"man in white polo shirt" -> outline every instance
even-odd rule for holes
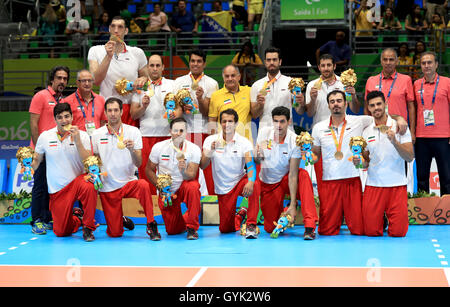
[[[319,61],[318,68],[321,74],[320,77],[309,82],[306,89],[306,100],[304,105],[300,104],[296,109],[296,112],[301,115],[306,111],[306,112],[309,117],[313,117],[312,128],[319,122],[330,118],[331,112],[328,106],[327,97],[328,93],[337,90],[346,91],[351,94],[352,98],[351,102],[349,105],[351,111],[356,114],[359,113],[360,106],[354,87],[349,87],[345,88],[341,82],[340,77],[335,74],[336,64],[333,56],[329,54],[324,54],[320,56]],[[322,160],[319,155],[319,161],[313,165],[317,182],[318,192],[320,193],[322,182],[322,176],[323,172],[322,167]]]
[[[365,167],[368,163],[367,177],[362,204],[363,223],[365,235],[372,236],[383,236],[383,218],[385,213],[389,222],[388,236],[401,237],[406,235],[408,229],[407,180],[405,173],[405,161],[409,162],[414,159],[414,152],[411,135],[409,128],[404,135],[396,134],[397,123],[385,111],[386,105],[384,93],[380,91],[372,91],[367,94],[367,107],[375,121],[363,131],[363,136],[367,142],[365,157],[367,157]],[[357,165],[359,159],[355,157],[354,161]]]
[[[171,176],[172,182],[170,189],[171,195],[160,195],[158,202],[165,223],[166,231],[169,235],[182,233],[187,230],[187,240],[198,240],[199,216],[201,208],[200,202],[201,196],[200,189],[200,185],[198,181],[198,172],[201,156],[201,151],[199,147],[186,139],[186,134],[187,124],[184,118],[180,117],[170,121],[170,130],[171,138],[167,140],[155,144],[150,154],[149,162],[146,169],[147,176],[154,186],[157,186],[157,174],[167,174]],[[165,204],[160,197],[169,196],[172,198],[172,204]],[[182,215],[181,208],[182,201],[187,207],[187,211]]]
[[[200,166],[205,169],[211,161],[214,181],[215,191],[218,197],[220,222],[219,229],[222,233],[234,232],[240,229],[236,222],[236,202],[239,195],[248,198],[248,205],[246,238],[251,239],[257,239],[257,231],[256,226],[259,207],[260,185],[256,178],[256,167],[253,157],[253,145],[249,140],[235,131],[239,120],[237,112],[233,109],[226,109],[219,114],[219,119],[222,131],[206,138],[203,147],[203,152]],[[245,170],[247,166],[247,177]]]
[[[364,129],[373,123],[373,118],[369,116],[358,116],[346,115],[347,104],[344,91],[331,91],[327,96],[328,103],[331,114],[329,118],[318,123],[314,126],[312,134],[314,141],[313,151],[317,157],[322,156],[323,162],[323,177],[322,188],[319,192],[320,206],[320,214],[318,231],[319,235],[337,235],[340,230],[343,215],[352,235],[364,235],[364,229],[362,219],[362,186],[359,171],[348,159],[352,154],[349,145],[350,137],[361,136]],[[399,126],[403,135],[406,131],[407,122],[399,116]]]
[[[289,109],[283,106],[279,106],[272,109],[273,127],[262,127],[258,132],[256,158],[257,163],[261,163],[261,169],[259,173],[259,179],[261,182],[261,208],[264,219],[264,229],[270,233],[274,230],[275,224],[283,211],[283,202],[285,194],[290,194],[290,204],[286,212],[295,220],[297,207],[297,199],[301,200],[301,208],[304,219],[305,231],[304,236],[305,240],[313,240],[315,236],[316,223],[318,219],[314,199],[314,194],[311,180],[307,171],[299,166],[301,155],[300,149],[296,144],[296,134],[288,128],[291,121]]]
[[[139,178],[144,179],[150,183],[151,194],[156,195],[156,189],[151,183],[147,177],[145,171],[149,156],[153,146],[157,143],[170,138],[169,129],[169,121],[177,117],[182,116],[182,110],[179,105],[168,117],[164,118],[166,111],[164,104],[166,95],[170,93],[174,93],[174,81],[167,79],[162,76],[164,69],[163,61],[160,55],[155,54],[149,57],[148,64],[149,75],[151,83],[149,91],[133,94],[130,112],[133,120],[138,120],[143,142],[142,155],[142,163],[139,169]],[[151,97],[147,96],[152,93]]]
[[[134,198],[138,199],[143,209],[147,219],[147,232],[151,240],[157,241],[161,239],[153,214],[153,205],[148,182],[142,179],[137,179],[135,175],[135,168],[140,166],[142,159],[141,151],[142,147],[142,138],[139,129],[121,122],[122,108],[122,102],[119,98],[111,97],[106,100],[105,105],[105,112],[108,119],[108,123],[94,132],[93,139],[93,148],[95,153],[100,156],[103,165],[101,170],[108,174],[102,177],[103,187],[99,189],[103,209],[107,226],[107,234],[111,237],[119,237],[123,235],[123,229],[124,223],[122,205],[122,198]]]
[[[122,122],[126,124],[137,125],[137,123],[131,119],[130,108],[132,94],[127,94],[126,96],[122,96],[116,91],[115,87],[116,81],[125,78],[133,83],[133,89],[142,88],[148,79],[147,59],[143,50],[137,47],[127,46],[124,42],[124,38],[128,33],[125,20],[122,17],[118,16],[112,19],[109,29],[112,39],[104,45],[98,45],[90,48],[88,54],[89,68],[94,77],[94,84],[100,87],[100,95],[107,99],[110,97],[116,97],[123,100],[123,109]]]
[[[208,115],[210,102],[212,93],[219,89],[218,82],[212,78],[204,74],[204,70],[206,67],[206,61],[207,55],[203,50],[199,49],[189,52],[189,66],[190,72],[187,74],[177,78],[174,87],[176,92],[184,88],[189,90],[194,103],[199,107],[199,114],[187,114],[185,109],[183,115],[187,122],[187,139],[197,145],[201,148],[205,138],[209,135],[210,131],[208,124]],[[210,166],[203,171],[208,191],[208,194],[214,194],[214,185]]]
[[[97,200],[97,192],[92,184],[84,180],[84,169],[82,161],[90,155],[90,140],[87,133],[79,130],[77,126],[71,126],[72,120],[71,106],[67,103],[60,103],[55,106],[53,111],[56,124],[55,128],[42,132],[37,141],[35,149],[36,155],[31,166],[35,171],[45,156],[47,167],[46,175],[50,200],[49,206],[53,219],[53,231],[57,237],[68,236],[77,231],[82,224],[83,227],[83,237],[86,242],[95,240],[93,233],[96,228],[94,220]],[[82,203],[83,210],[71,210],[76,199]],[[82,217],[79,212],[83,212]]]
[[[259,118],[259,130],[263,127],[272,125],[272,118],[271,113],[272,109],[278,106],[282,106],[287,107],[290,111],[290,116],[292,119],[292,110],[293,98],[291,93],[288,88],[291,78],[280,73],[280,68],[282,63],[281,52],[278,48],[270,47],[265,50],[265,58],[264,63],[267,71],[267,75],[253,84],[251,88],[251,113],[253,118]],[[304,103],[304,94],[295,95],[296,102],[300,104]],[[289,128],[293,129],[293,124],[291,123]]]

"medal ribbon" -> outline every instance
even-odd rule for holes
[[[196,83],[198,84],[204,75],[204,73],[202,73],[196,80],[192,74],[191,72],[190,75],[190,76],[192,80],[193,84]]]
[[[339,139],[339,143],[338,143],[336,135],[333,128],[331,124],[331,116],[330,118],[330,122],[329,127],[331,131],[336,148],[337,151],[341,151],[343,139],[344,134],[346,125],[346,121],[344,118],[344,121],[340,135]]]
[[[108,124],[110,123],[107,123],[108,131],[109,131],[111,135],[112,134],[117,135],[115,136],[119,139],[118,140],[123,142],[123,125],[121,125],[121,128],[119,130],[119,134],[117,134],[117,133],[113,127]],[[110,132],[112,129],[113,133]]]
[[[435,101],[437,90],[437,89],[439,82],[439,76],[438,74],[436,81],[436,83],[434,91],[432,100],[432,104],[431,109],[435,108],[434,107]],[[423,89],[424,79],[426,78],[423,78],[421,85],[420,95],[421,99],[422,106],[424,106]]]

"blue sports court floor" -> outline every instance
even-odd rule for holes
[[[303,241],[304,228],[300,225],[289,229],[276,240],[263,231],[256,240],[248,240],[236,233],[220,234],[217,226],[200,226],[198,241],[186,241],[186,234],[167,236],[163,225],[158,227],[163,239],[157,243],[149,240],[144,225],[137,225],[133,231],[125,231],[122,238],[109,238],[106,234],[106,226],[102,225],[95,231],[96,241],[84,243],[81,230],[70,237],[58,238],[51,231],[46,235],[33,235],[29,225],[0,225],[0,286],[142,286],[203,287],[216,286],[220,287],[339,286],[429,286],[448,287],[450,282],[450,268],[448,263],[450,255],[450,225],[410,225],[407,236],[403,238],[352,236],[344,226],[338,236],[319,236],[313,241]]]

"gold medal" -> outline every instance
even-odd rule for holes
[[[265,86],[264,88],[262,88],[259,92],[260,95],[265,96],[267,95],[267,90]]]
[[[388,126],[384,125],[383,125],[376,126],[377,130],[378,128],[380,132],[384,134],[388,133],[386,132],[391,128]]]
[[[124,149],[126,147],[123,141],[119,140],[117,144],[117,148],[122,149]]]
[[[335,159],[338,160],[342,160],[343,158],[343,153],[340,151],[336,151],[334,155]]]
[[[150,97],[154,96],[154,90],[150,88],[149,87],[146,93],[146,95]]]
[[[195,80],[193,80],[191,87],[192,90],[196,91],[199,87],[198,82]]]
[[[72,125],[70,124],[68,124],[62,127],[65,131],[69,131],[72,127]]]

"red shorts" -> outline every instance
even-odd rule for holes
[[[171,235],[181,233],[185,231],[187,227],[197,230],[199,229],[199,216],[201,209],[201,203],[200,186],[197,179],[187,181],[183,181],[176,193],[176,199],[172,198],[172,206],[167,205],[166,208],[161,198],[159,196],[158,202],[163,218],[167,234]],[[181,212],[181,204],[182,202],[186,204],[187,210],[183,215]]]
[[[149,183],[142,179],[131,181],[121,188],[110,192],[99,192],[101,201],[107,226],[107,234],[111,237],[121,237],[124,231],[123,226],[123,221],[122,198],[134,198],[138,199],[142,207],[147,218],[147,223],[154,221],[153,210],[153,205],[149,187]]]
[[[364,191],[362,208],[364,228],[365,234],[368,236],[382,236],[383,234],[384,214],[385,212],[389,222],[388,233],[389,236],[398,237],[404,237],[408,230],[409,224],[408,211],[407,186],[387,187],[380,187],[366,186]]]
[[[82,221],[83,226],[93,230],[96,230],[94,219],[97,201],[97,192],[95,189],[93,184],[84,180],[85,173],[75,178],[74,180],[61,190],[50,195],[49,207],[53,218],[53,230],[56,236],[60,237],[65,236],[69,236],[77,231],[81,225],[81,223],[79,219],[73,215],[73,205],[76,200],[79,200],[82,204],[84,213]]]
[[[267,184],[261,181],[261,208],[264,218],[264,228],[266,232],[271,233],[275,227],[274,222],[277,222],[283,210],[283,203],[285,194],[289,194],[289,173],[284,176],[280,182],[273,184]],[[301,201],[301,209],[304,220],[305,227],[315,228],[318,220],[316,208],[315,209],[314,194],[311,180],[307,171],[303,169],[299,169],[297,195],[297,199]]]

